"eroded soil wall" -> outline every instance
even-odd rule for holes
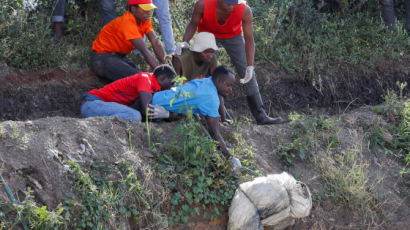
[[[409,82],[410,61],[403,61],[398,63],[381,63],[374,67],[355,67],[345,68],[333,76],[319,76],[315,77],[299,76],[281,72],[277,74],[269,65],[258,69],[257,74],[260,89],[267,112],[271,115],[279,114],[284,115],[291,111],[298,111],[309,112],[313,109],[333,113],[341,113],[348,109],[364,105],[372,105],[380,103],[384,100],[382,96],[390,89],[399,90],[395,82]],[[19,74],[3,70],[9,74],[0,75],[1,84],[0,89],[0,120],[24,120],[55,116],[80,117],[81,96],[93,88],[99,88],[106,84],[87,70],[79,71],[64,71],[59,68],[46,73],[39,73]],[[235,86],[232,94],[226,98],[226,107],[236,114],[250,114],[242,87],[238,82]],[[407,95],[409,86],[402,92]]]

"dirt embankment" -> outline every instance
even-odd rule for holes
[[[382,62],[370,68],[361,66],[344,68],[338,73],[333,76],[321,76],[313,77],[292,75],[266,66],[257,70],[257,75],[260,89],[267,112],[272,115],[285,115],[291,111],[301,111],[310,113],[314,110],[335,114],[344,112],[346,108],[350,109],[364,105],[373,105],[381,103],[388,89],[398,90],[397,82],[410,82],[410,61],[404,60],[400,62]],[[100,80],[87,70],[77,71],[68,71],[57,69],[41,73],[32,73],[20,74],[0,62],[0,79],[2,83],[0,87],[0,96],[1,100],[0,107],[0,120],[15,120],[36,119],[44,117],[55,116],[80,117],[80,107],[82,95],[92,89],[101,87],[107,83]],[[236,84],[232,94],[226,98],[226,105],[234,114],[251,116],[240,84]],[[406,87],[404,94],[408,93],[410,87]]]
[[[153,156],[148,152],[146,131],[143,123],[136,123],[115,118],[101,118],[79,119],[79,111],[82,94],[93,88],[101,87],[105,84],[87,71],[71,71],[55,70],[45,73],[31,73],[22,75],[3,66],[0,90],[0,171],[18,200],[23,200],[23,193],[29,186],[34,191],[35,199],[41,204],[51,208],[64,201],[70,193],[74,194],[72,173],[64,162],[72,160],[80,164],[83,169],[92,171],[91,162],[102,161],[114,167],[120,160],[125,160],[141,169],[138,176],[148,190],[155,191],[152,196],[162,200],[170,191],[163,187],[161,182],[155,182],[156,169],[145,170],[150,167],[150,160]],[[377,125],[388,128],[388,120],[366,108],[345,112],[342,116],[336,115],[338,122],[335,126],[341,152],[356,151],[362,153],[360,161],[369,184],[374,185],[372,192],[381,202],[376,211],[372,223],[362,221],[367,217],[361,216],[359,210],[352,209],[341,203],[335,203],[328,199],[315,199],[311,215],[297,222],[293,229],[396,229],[406,229],[410,224],[407,213],[410,207],[408,177],[401,177],[397,171],[401,166],[399,162],[388,155],[375,155],[369,147],[369,131],[365,128]],[[267,70],[258,72],[259,83],[267,109],[272,114],[279,113],[283,116],[290,111],[297,110],[316,114],[324,108],[328,112],[343,112],[349,104],[349,110],[364,104],[377,104],[381,102],[381,96],[387,89],[396,88],[395,81],[409,82],[409,63],[390,64],[393,66],[383,65],[368,69],[347,70],[337,78],[325,79],[308,79],[298,80],[278,74],[274,76]],[[294,129],[288,124],[269,126],[257,126],[240,118],[242,114],[250,117],[240,86],[236,86],[236,90],[227,100],[227,106],[239,120],[234,126],[222,127],[223,136],[231,149],[240,144],[236,135],[242,136],[247,149],[253,153],[252,167],[260,169],[263,174],[282,172],[282,164],[278,159],[277,152],[283,140],[289,139]],[[292,174],[307,184],[316,196],[326,197],[328,192],[323,172],[310,163],[298,160],[295,164]],[[175,227],[177,229],[225,229],[227,214],[224,213],[221,218],[213,222],[206,218],[196,216],[189,220],[189,224]],[[152,124],[153,138],[170,138],[176,123]],[[326,157],[327,144],[320,145],[312,154]],[[0,204],[10,202],[3,186],[0,190]],[[126,222],[121,225],[132,229],[132,223]]]

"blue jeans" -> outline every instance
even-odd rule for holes
[[[89,117],[104,116],[110,116],[119,117],[127,120],[138,121],[138,122],[142,120],[141,114],[139,111],[124,105],[114,102],[105,102],[95,95],[85,94],[82,99],[86,101],[81,108],[81,115],[85,118]]]
[[[158,9],[154,11],[159,22],[160,29],[163,41],[165,46],[165,50],[167,55],[173,54],[175,51],[174,41],[173,34],[172,25],[169,10],[169,1],[167,0],[153,0],[153,4],[157,6]]]
[[[105,25],[114,19],[117,18],[116,10],[115,9],[114,0],[99,0],[98,2],[100,9],[101,16],[103,20],[104,25]],[[66,0],[55,0],[57,1],[52,15],[52,22],[63,22],[64,20],[65,8],[66,4]]]
[[[114,19],[117,18],[117,14],[115,9],[114,0],[99,0],[99,4],[101,16],[103,20],[103,25],[105,25],[107,24]]]
[[[390,28],[395,26],[396,22],[394,6],[394,0],[380,0],[381,9],[382,17],[384,21],[385,24]],[[410,0],[405,0],[406,16],[406,28],[409,32],[410,30]]]
[[[56,1],[52,16],[52,22],[62,22],[64,21],[64,17],[66,1],[64,0],[57,0],[57,3]]]
[[[174,42],[172,25],[169,10],[169,1],[167,0],[153,0],[154,5],[158,8],[155,12],[156,16],[158,20],[162,37],[165,47],[166,55],[170,55],[174,53],[175,51],[175,47]],[[134,53],[138,55],[140,52],[137,48],[136,50],[135,48]],[[145,36],[144,39],[145,41]]]

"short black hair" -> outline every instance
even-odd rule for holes
[[[137,4],[133,5],[129,5],[128,10],[129,8],[130,13],[131,11],[131,7],[135,6],[133,7],[139,8],[139,5]]]
[[[224,78],[230,74],[234,75],[235,76],[232,70],[231,70],[225,66],[223,65],[219,65],[221,66],[216,67],[212,74],[212,79],[215,80],[219,79]]]
[[[153,72],[154,76],[157,77],[161,75],[166,75],[167,77],[167,78],[171,79],[171,80],[175,78],[176,74],[176,73],[172,67],[166,64],[163,64],[156,67]]]

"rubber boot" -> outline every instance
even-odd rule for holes
[[[285,121],[282,117],[272,118],[267,115],[265,111],[260,93],[259,92],[251,96],[247,96],[248,105],[254,118],[255,118],[258,125],[264,125],[277,124],[284,123]]]

